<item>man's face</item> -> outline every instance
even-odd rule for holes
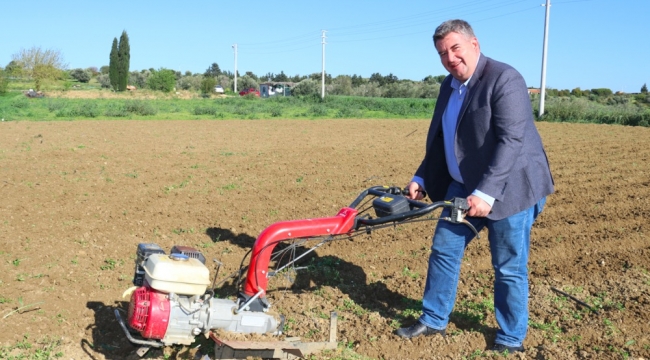
[[[463,83],[469,79],[475,71],[480,51],[478,40],[474,37],[469,37],[455,32],[451,32],[438,41],[434,44],[440,56],[441,62],[447,71],[455,78]]]

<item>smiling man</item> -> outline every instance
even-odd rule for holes
[[[467,220],[478,230],[487,227],[493,267],[495,272],[494,289],[495,316],[499,325],[492,351],[524,352],[523,342],[527,332],[528,312],[528,279],[527,268],[532,224],[544,207],[546,196],[552,193],[554,185],[546,155],[535,125],[526,85],[522,76],[511,66],[491,59],[481,53],[479,42],[469,24],[462,20],[450,20],[440,25],[434,33],[433,40],[441,62],[449,74],[442,83],[427,137],[425,156],[408,186],[409,198],[420,200],[427,192],[433,202],[458,197],[467,198],[470,207]],[[406,339],[422,335],[444,335],[455,300],[463,254],[466,247],[474,237],[473,232],[466,227],[442,221],[438,223],[434,235],[423,299],[423,314],[413,326],[398,329],[396,334]]]

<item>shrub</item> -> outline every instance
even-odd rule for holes
[[[59,99],[48,99],[47,103],[47,107],[49,112],[54,112],[59,110],[65,107],[65,102]]]
[[[399,83],[391,83],[384,86],[385,90],[384,91],[383,97],[392,98],[411,98],[420,97],[415,93],[418,89],[414,83],[408,82],[401,82]]]
[[[328,111],[326,107],[322,105],[317,104],[310,107],[309,112],[310,115],[317,116],[326,116],[328,113]]]
[[[383,92],[381,87],[375,82],[368,82],[370,83],[360,85],[359,87],[353,88],[352,95],[358,96],[369,97],[381,97]]]
[[[147,86],[151,89],[165,92],[169,92],[173,91],[176,83],[176,75],[175,71],[169,69],[161,68],[161,69],[153,71],[147,80]]]
[[[104,113],[105,116],[110,117],[125,117],[129,115],[129,112],[128,112],[123,104],[120,104],[110,103],[107,107]]]
[[[110,89],[111,87],[110,78],[108,74],[102,74],[97,77],[98,84],[99,83],[101,87],[101,88],[105,88]]]
[[[292,94],[296,96],[300,96],[317,95],[320,93],[321,87],[319,83],[314,80],[310,79],[305,79],[296,85],[292,90]]]
[[[78,68],[70,71],[70,77],[71,77],[81,83],[88,83],[93,75],[88,71],[80,68]]]
[[[200,90],[201,84],[203,77],[201,76],[185,76],[181,77],[177,82],[177,88],[184,90]]]
[[[258,89],[259,88],[259,84],[251,77],[247,75],[238,78],[238,82],[237,83],[238,87],[238,91],[242,90],[243,89],[254,88]]]
[[[195,115],[216,115],[217,113],[217,109],[213,107],[209,106],[198,106],[194,108],[193,113]]]
[[[131,113],[144,116],[157,114],[158,110],[150,103],[152,102],[147,102],[139,100],[129,100],[131,101],[126,101],[124,106],[125,110]]]
[[[98,106],[96,102],[83,102],[78,108],[76,112],[76,116],[87,117],[92,118],[97,117],[100,113]]]
[[[151,73],[149,70],[144,70],[140,72],[134,71],[129,73],[129,79],[128,83],[135,86],[140,89],[145,88],[147,85],[147,80]]]
[[[611,90],[607,88],[599,88],[595,89],[591,89],[591,93],[596,95],[599,96],[609,96],[613,94],[612,90]]]
[[[13,99],[12,99],[11,103],[10,103],[12,107],[20,109],[24,109],[29,107],[30,105],[29,101],[26,97],[22,96],[21,97],[17,97]]]
[[[204,77],[201,82],[200,86],[200,90],[202,94],[209,94],[213,92],[216,84],[216,81],[214,77]]]
[[[7,91],[9,80],[7,73],[2,69],[0,69],[0,95],[2,95],[6,93]]]
[[[94,102],[82,102],[84,103],[79,103],[75,106],[67,106],[62,108],[57,111],[55,115],[58,117],[78,117],[93,118],[99,116],[100,112],[98,105]]]

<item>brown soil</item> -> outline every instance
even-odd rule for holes
[[[0,123],[0,231],[2,271],[0,277],[0,342],[15,356],[61,341],[55,348],[67,358],[117,359],[132,357],[136,348],[126,340],[112,312],[127,305],[121,294],[132,284],[134,252],[139,242],[155,242],[167,250],[176,244],[198,247],[208,259],[220,259],[224,264],[219,277],[234,272],[256,237],[267,225],[284,220],[331,216],[351,202],[362,189],[375,185],[405,185],[422,157],[428,120],[326,120],[322,121],[138,121],[10,122]],[[647,221],[650,216],[650,129],[600,125],[539,123],[557,186],[533,230],[530,266],[531,282],[531,326],[525,343],[526,353],[512,358],[551,359],[593,359],[650,358],[650,246]],[[309,261],[310,269],[296,273],[292,288],[280,277],[272,279],[268,293],[276,311],[287,316],[287,336],[298,336],[307,341],[326,341],[329,336],[327,314],[337,310],[340,347],[336,353],[322,353],[315,358],[346,358],[397,359],[457,359],[487,356],[497,327],[490,307],[492,274],[486,236],[474,241],[466,251],[455,311],[447,335],[403,340],[392,334],[396,326],[412,323],[422,292],[434,221],[388,228],[321,247]],[[552,288],[563,290],[599,311],[591,312],[573,300],[559,295]],[[234,288],[228,283],[219,293],[231,294]],[[168,355],[179,349],[166,349]]]

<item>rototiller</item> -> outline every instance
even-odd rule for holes
[[[215,297],[215,291],[220,262],[211,286],[208,268],[205,264],[205,257],[196,249],[185,246],[174,246],[168,256],[159,245],[143,243],[138,245],[133,287],[124,293],[131,294],[126,323],[116,308],[115,314],[126,335],[131,342],[142,346],[138,352],[142,356],[150,347],[160,347],[178,344],[191,345],[197,335],[211,336],[223,356],[235,358],[240,355],[271,354],[250,352],[256,347],[221,340],[214,335],[215,331],[245,334],[268,334],[281,335],[285,318],[270,311],[271,305],[266,296],[268,280],[327,242],[348,238],[399,223],[426,220],[442,220],[469,226],[476,234],[476,229],[463,218],[468,206],[466,199],[456,198],[449,201],[426,203],[409,199],[403,196],[408,192],[397,187],[386,187],[378,186],[366,189],[347,207],[342,208],[336,216],[331,217],[277,222],[262,231],[252,247],[249,267],[243,267],[220,283],[247,272],[243,286],[237,281],[239,292],[232,295],[236,300]],[[336,347],[335,334],[335,312],[330,333],[330,343],[293,343],[274,346],[283,349],[285,354],[302,355],[327,348]],[[439,208],[450,208],[450,217],[417,219]],[[295,256],[295,249],[308,241],[319,241],[299,256]],[[289,260],[269,272],[269,263],[288,254]],[[295,240],[290,246],[274,252],[277,243]],[[375,217],[371,216],[370,209],[374,210]]]

